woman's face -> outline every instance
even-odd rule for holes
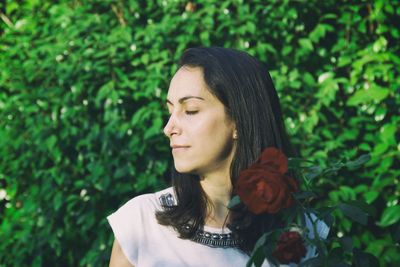
[[[234,153],[234,140],[233,135],[235,128],[234,122],[227,117],[223,104],[218,99],[207,90],[207,86],[203,78],[203,72],[201,68],[188,67],[184,66],[179,69],[171,81],[167,98],[167,104],[170,115],[170,117],[164,129],[164,133],[170,140],[175,167],[178,172],[198,174],[203,177],[213,172],[225,171],[229,170]]]

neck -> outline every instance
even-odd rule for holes
[[[216,227],[223,227],[227,220],[229,210],[227,206],[230,200],[232,187],[229,175],[218,174],[209,175],[202,177],[200,183],[203,190],[206,194],[209,201],[210,206],[208,208],[208,212],[205,219],[205,224],[209,226]]]

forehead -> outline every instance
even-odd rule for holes
[[[203,77],[203,72],[201,68],[197,67],[192,67],[182,66],[176,73],[172,79],[169,87],[167,99],[173,103],[178,102],[181,98],[185,97],[190,96],[200,97],[207,101],[217,101],[216,97],[211,94],[208,89]]]

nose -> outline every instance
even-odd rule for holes
[[[163,131],[166,136],[170,138],[173,134],[177,134],[178,132],[177,125],[177,121],[174,114],[172,113],[169,118],[167,123],[164,128]]]

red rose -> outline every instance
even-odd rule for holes
[[[282,174],[286,173],[288,169],[288,160],[284,153],[283,153],[279,150],[273,147],[269,147],[269,148],[264,149],[257,161],[255,162],[261,164],[270,169],[278,172]]]
[[[247,169],[241,172],[240,173],[236,183],[236,192],[240,199],[248,208],[252,212],[256,214],[267,213],[276,213],[283,208],[287,208],[294,204],[292,193],[298,190],[297,182],[292,178],[283,174],[287,169],[287,159],[285,155],[278,150],[269,148],[265,150],[257,161]]]
[[[265,213],[276,213],[283,208],[289,208],[294,202],[292,195],[292,193],[298,189],[296,181],[292,178],[283,175],[279,173],[270,171],[261,165],[254,165],[249,168],[241,172],[236,183],[236,191],[243,203],[248,207],[250,211],[256,214]]]
[[[285,232],[281,234],[278,240],[277,246],[275,250],[274,250],[272,254],[280,263],[285,264],[289,264],[290,262],[299,263],[301,258],[303,258],[306,254],[306,249],[299,233],[297,232]]]

